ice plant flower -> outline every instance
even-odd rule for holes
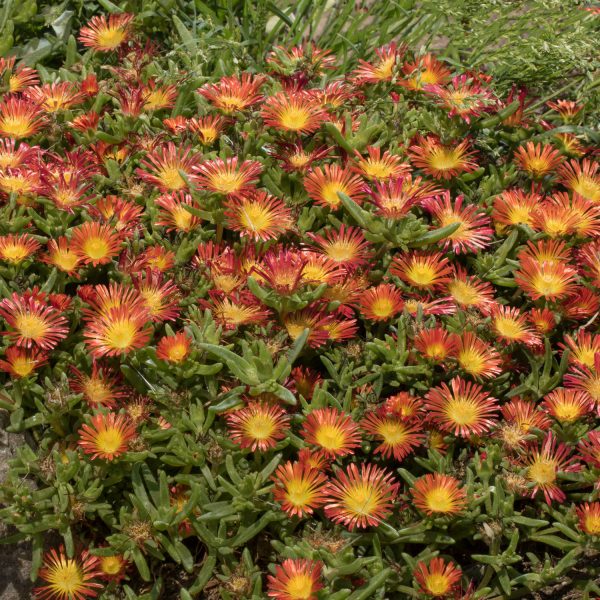
[[[424,561],[419,561],[416,568],[415,575],[421,593],[433,598],[439,598],[448,596],[452,594],[461,578],[462,574],[460,567],[455,566],[454,562],[445,562],[441,557],[435,557],[430,561],[428,566]]]
[[[578,518],[578,525],[581,531],[583,531],[586,535],[595,536],[600,536],[600,502],[594,502],[588,503],[586,502],[576,507],[576,514]]]
[[[476,204],[464,205],[464,196],[460,195],[453,202],[449,190],[443,194],[427,201],[426,208],[438,222],[441,228],[455,224],[459,225],[456,231],[445,237],[442,243],[443,247],[450,248],[457,254],[480,251],[486,248],[492,239],[493,231],[489,226],[490,220]]]
[[[466,494],[465,490],[460,487],[460,482],[453,477],[438,473],[428,474],[416,480],[411,490],[414,505],[420,510],[429,516],[454,515],[464,510],[467,505]]]
[[[13,139],[22,139],[32,136],[42,129],[46,122],[43,110],[35,103],[26,99],[11,96],[5,98],[0,104],[0,135]]]
[[[6,322],[11,330],[0,333],[7,336],[18,346],[29,348],[35,347],[45,350],[51,350],[62,340],[66,338],[69,330],[67,319],[51,306],[32,296],[21,296],[14,292],[11,297],[3,299],[0,303],[0,315]]]
[[[355,463],[351,463],[345,470],[339,470],[329,484],[326,491],[327,498],[324,509],[326,516],[336,523],[341,523],[351,531],[371,526],[376,526],[384,520],[390,513],[399,490],[399,485],[395,480],[392,473],[373,464],[361,463],[360,470]]]
[[[263,100],[263,96],[259,93],[260,89],[265,82],[265,77],[261,75],[255,76],[249,73],[242,73],[240,78],[232,76],[222,77],[219,83],[213,84],[207,83],[196,91],[215,107],[226,114],[230,114],[247,109]]]
[[[298,92],[292,95],[284,93],[279,93],[266,99],[261,112],[265,125],[279,130],[301,134],[311,134],[319,129],[327,114],[315,100],[313,96],[307,93]]]
[[[96,358],[101,358],[105,356],[116,356],[129,353],[146,345],[151,338],[152,330],[149,325],[150,317],[148,310],[140,306],[133,306],[124,305],[108,309],[104,314],[99,315],[91,320],[84,330],[84,338],[92,356]]]
[[[449,276],[453,270],[448,259],[440,252],[434,252],[428,253],[419,251],[395,256],[390,269],[390,273],[398,277],[410,286],[420,289],[424,289],[433,290],[449,282],[450,278]]]
[[[535,498],[538,492],[542,492],[547,504],[551,505],[553,501],[561,503],[567,498],[564,492],[558,485],[558,472],[572,472],[580,470],[580,465],[576,462],[576,458],[571,456],[571,450],[563,443],[558,443],[551,430],[543,440],[541,447],[536,443],[529,445],[522,458],[523,464],[527,467],[526,477],[531,486],[531,498]]]
[[[340,457],[354,453],[355,449],[359,447],[361,439],[358,425],[353,420],[351,416],[335,408],[324,408],[311,411],[306,417],[301,434],[306,443],[317,446],[332,458]]]
[[[384,458],[392,457],[396,460],[400,461],[404,459],[423,443],[425,437],[416,425],[407,422],[398,416],[382,414],[378,412],[371,411],[360,421],[360,426],[368,435],[373,437],[379,444],[375,449],[375,454],[381,453]]]
[[[366,240],[362,231],[360,228],[350,227],[342,224],[338,230],[328,230],[325,236],[309,233],[309,236],[315,244],[317,250],[321,252],[339,264],[349,268],[358,267],[368,263],[369,251],[369,244]]]
[[[165,226],[170,231],[189,233],[200,225],[200,218],[189,211],[186,207],[194,208],[198,207],[192,196],[181,190],[177,192],[166,193],[160,196],[155,200],[156,205],[160,207],[159,219],[156,223],[157,226]]]
[[[243,449],[249,449],[254,452],[265,452],[275,447],[277,441],[285,438],[289,424],[289,418],[284,409],[280,407],[254,401],[250,403],[245,407],[227,414],[226,418],[231,439]]]
[[[399,65],[406,50],[405,46],[398,47],[396,43],[392,42],[375,50],[376,54],[376,59],[371,63],[359,59],[359,67],[354,71],[353,75],[355,80],[358,85],[368,84],[374,84],[382,82],[391,81],[396,72]]]
[[[318,204],[335,210],[341,207],[342,203],[338,194],[341,193],[347,196],[354,201],[360,203],[365,196],[366,187],[362,179],[358,175],[353,175],[351,170],[347,167],[341,167],[335,163],[311,170],[304,179],[304,185],[309,197],[313,199]]]
[[[186,359],[190,352],[191,344],[191,340],[184,330],[173,335],[169,335],[165,336],[158,341],[156,354],[158,358],[174,364],[183,362]]]
[[[317,593],[324,587],[321,582],[322,562],[303,559],[285,559],[281,565],[277,565],[275,571],[275,575],[268,575],[267,596],[276,600],[317,600]]]
[[[136,172],[140,179],[164,192],[178,191],[187,189],[187,183],[181,175],[180,171],[191,177],[192,166],[197,165],[199,158],[189,146],[177,146],[171,142],[166,143],[146,155],[145,159],[140,162],[142,168],[138,168]]]
[[[74,228],[72,231],[69,247],[75,256],[85,264],[90,264],[96,266],[109,263],[119,253],[123,237],[111,227],[97,222],[86,222]]]
[[[377,214],[388,219],[400,219],[406,216],[413,207],[418,206],[425,200],[439,194],[440,190],[432,183],[424,182],[421,177],[412,178],[410,174],[384,182],[374,182],[374,190],[369,190],[370,200],[377,208]]]
[[[404,62],[402,70],[406,78],[398,82],[400,85],[414,91],[422,90],[426,85],[443,85],[447,83],[451,75],[451,71],[444,63],[440,61],[432,54],[425,54],[417,57],[413,62]]]
[[[455,338],[455,344],[451,355],[456,359],[459,367],[466,373],[477,378],[490,378],[499,375],[502,371],[502,361],[500,356],[493,346],[480,339],[472,332],[467,331]]]
[[[90,406],[94,407],[103,406],[109,408],[116,407],[117,401],[126,396],[127,392],[117,376],[108,368],[99,367],[97,363],[93,363],[91,373],[84,373],[74,367],[71,368],[72,376],[70,380],[70,388],[76,393],[82,394],[84,399]]]
[[[382,284],[368,289],[361,295],[360,304],[360,311],[362,316],[366,319],[372,321],[385,321],[391,319],[401,311],[403,306],[402,293],[392,284]]]
[[[541,406],[560,423],[566,423],[575,421],[582,418],[591,413],[593,407],[593,403],[588,395],[584,392],[571,389],[557,388],[545,396]]]
[[[473,435],[481,435],[490,430],[496,423],[495,418],[497,411],[497,401],[486,393],[480,385],[472,382],[467,382],[459,377],[455,377],[449,382],[450,386],[443,382],[439,385],[429,390],[425,397],[425,407],[429,414],[429,418],[440,430],[452,432],[457,436],[466,437]]]
[[[242,237],[246,237],[258,241],[266,241],[270,239],[275,239],[290,229],[293,223],[291,212],[282,200],[271,195],[267,191],[258,190],[254,192],[231,198],[225,203],[226,209],[224,213],[227,228],[239,232]]]
[[[421,137],[417,138],[414,144],[409,147],[409,157],[414,166],[422,169],[427,174],[437,179],[444,180],[449,180],[461,174],[475,171],[479,167],[474,160],[475,154],[470,149],[470,141],[466,139],[456,145],[443,145],[436,136]]]
[[[136,437],[136,427],[125,414],[109,413],[98,413],[92,417],[89,424],[83,424],[78,432],[79,438],[78,444],[85,454],[90,455],[92,459],[114,460],[127,451],[130,441]]]
[[[6,349],[4,356],[4,360],[0,360],[0,370],[9,373],[12,377],[17,378],[27,377],[33,374],[39,368],[47,363],[47,355],[38,350],[28,350],[15,346],[11,346]]]
[[[541,178],[555,171],[557,167],[561,164],[563,158],[558,150],[549,145],[535,144],[532,142],[527,142],[524,146],[520,146],[515,153],[515,161],[521,170],[525,172],[535,179]]]
[[[94,16],[85,27],[80,30],[79,36],[79,40],[83,45],[99,52],[108,52],[114,50],[129,40],[131,33],[132,22],[134,18],[134,14],[124,13],[110,14],[107,19],[104,15]]]
[[[38,577],[45,583],[34,589],[34,595],[37,600],[85,600],[85,598],[95,598],[104,586],[95,580],[100,576],[99,559],[91,555],[87,550],[83,550],[80,555],[74,558],[68,558],[62,545],[58,550],[52,547],[45,555]]]
[[[382,182],[392,179],[396,179],[406,174],[410,169],[410,165],[401,162],[400,156],[391,154],[388,150],[382,153],[380,147],[367,146],[367,157],[363,157],[360,153],[356,153],[355,163],[352,168],[353,171],[369,180]]]
[[[193,167],[195,181],[199,188],[225,195],[242,195],[252,190],[262,171],[262,165],[257,161],[247,160],[242,162],[236,157],[224,159],[216,159],[207,161]]]
[[[18,264],[30,257],[41,247],[40,243],[27,233],[22,234],[11,234],[4,236],[0,236],[0,261],[3,261],[14,264]]]
[[[580,162],[573,159],[562,164],[558,170],[558,176],[561,183],[570,190],[584,198],[592,201],[596,203],[600,203],[600,164],[589,159],[585,159]],[[1,120],[0,121],[0,133],[2,133]]]
[[[323,505],[327,499],[324,492],[327,477],[318,470],[313,468],[306,462],[292,462],[288,461],[278,467],[275,473],[271,478],[275,485],[273,493],[275,501],[279,502],[283,510],[290,516],[302,517],[312,514],[315,509]]]
[[[540,263],[531,259],[526,259],[521,262],[519,270],[515,272],[515,281],[522,290],[534,300],[542,298],[552,301],[560,300],[573,293],[578,279],[576,270],[563,263],[557,262],[544,262]]]

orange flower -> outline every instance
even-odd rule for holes
[[[559,180],[564,186],[586,199],[600,204],[600,172],[599,174],[600,164],[589,159],[584,159],[581,163],[573,159],[559,166],[558,172]],[[3,131],[0,126],[0,133]]]
[[[416,139],[416,143],[410,146],[408,151],[410,159],[414,165],[435,178],[449,180],[461,174],[475,171],[479,167],[474,160],[474,152],[470,151],[470,144],[467,138],[457,145],[443,145],[437,137],[431,135],[425,138],[420,136]]]
[[[174,284],[172,280],[165,280],[162,273],[147,269],[145,274],[139,273],[132,276],[133,283],[142,301],[142,305],[147,311],[151,321],[157,323],[175,320],[179,314],[179,306],[180,296],[178,287]]]
[[[328,156],[330,148],[323,146],[318,146],[310,150],[304,147],[301,142],[292,143],[280,142],[276,148],[269,149],[269,153],[274,157],[282,161],[282,167],[289,172],[297,172],[304,173],[311,167],[312,163]]]
[[[448,259],[440,252],[434,252],[430,253],[414,251],[409,253],[395,256],[390,267],[390,273],[398,277],[403,281],[412,286],[421,289],[427,289],[432,290],[449,282],[450,278],[449,276],[453,271]]]
[[[114,413],[98,413],[91,418],[91,424],[84,424],[78,432],[79,437],[78,446],[93,459],[99,458],[111,461],[127,451],[130,440],[136,437],[136,429],[134,424],[130,422],[126,415]]]
[[[456,345],[456,334],[451,334],[442,327],[438,326],[430,329],[422,329],[418,332],[413,341],[415,349],[420,357],[431,360],[435,362],[442,362],[455,353]]]
[[[501,365],[502,361],[498,352],[489,344],[480,339],[472,332],[464,332],[461,336],[457,336],[453,355],[461,369],[473,377],[490,378],[499,375],[502,371]]]
[[[576,512],[578,519],[578,526],[586,535],[595,536],[600,536],[600,502],[594,502],[590,503],[584,503],[576,507]]]
[[[583,366],[590,368],[594,368],[595,364],[595,356],[600,353],[600,335],[594,334],[581,330],[579,330],[574,338],[569,335],[565,335],[565,339],[566,345],[562,345],[563,348],[570,350],[569,361],[571,364],[575,363],[576,365]]]
[[[35,347],[45,350],[53,349],[60,341],[66,338],[69,330],[67,319],[54,308],[45,304],[33,295],[21,296],[14,292],[11,298],[6,298],[0,301],[0,315],[4,318],[11,330],[2,332],[2,335],[6,335],[19,346],[28,348]]]
[[[24,97],[41,108],[45,113],[54,113],[63,110],[69,109],[83,102],[85,98],[74,83],[66,81],[64,82],[57,82],[40,86],[29,87],[24,93]]]
[[[0,57],[0,78],[4,83],[2,91],[7,91],[13,94],[24,91],[28,86],[39,84],[39,78],[36,70],[29,67],[20,66],[15,69],[16,56],[9,57]],[[4,86],[7,84],[7,89]]]
[[[144,103],[142,108],[146,111],[155,111],[174,107],[178,94],[177,87],[174,85],[158,86],[155,81],[150,80],[147,85],[142,88],[141,92]]]
[[[476,204],[472,204],[463,206],[464,196],[460,195],[452,202],[449,190],[443,194],[427,201],[426,208],[437,221],[442,228],[453,224],[459,224],[458,229],[451,234],[445,237],[441,243],[443,247],[452,249],[455,254],[474,252],[485,249],[489,244],[494,233],[490,227],[490,219]]]
[[[557,388],[545,396],[541,406],[546,411],[561,423],[573,422],[591,414],[593,407],[593,403],[587,393],[578,390],[561,388]]]
[[[171,231],[188,233],[197,228],[200,222],[200,218],[188,211],[186,207],[199,208],[191,195],[187,194],[183,191],[179,191],[161,195],[155,201],[156,205],[162,209],[158,215],[159,219],[156,223],[157,226],[165,226],[167,231]]]
[[[582,365],[575,365],[571,367],[570,372],[564,376],[564,383],[566,387],[582,391],[592,400],[597,407],[600,406],[600,352],[594,356],[593,368]]]
[[[387,416],[378,412],[371,411],[361,420],[360,425],[363,430],[368,434],[374,437],[380,443],[375,450],[375,453],[381,453],[383,457],[387,459],[393,456],[395,460],[401,461],[414,451],[414,450],[424,442],[424,435],[420,433],[420,429],[416,426],[408,423],[398,416],[391,415]]]
[[[397,417],[404,421],[408,422],[418,419],[423,407],[422,399],[414,396],[407,392],[400,392],[386,399],[381,408],[384,414]]]
[[[158,358],[171,363],[180,363],[184,361],[189,354],[191,345],[191,340],[187,334],[183,331],[173,335],[168,335],[161,338],[157,345],[157,349],[156,353]]]
[[[221,116],[217,115],[213,115],[200,118],[192,118],[187,123],[187,127],[199,137],[201,144],[209,145],[214,143],[219,137],[226,123],[225,119]]]
[[[99,559],[89,554],[87,550],[82,551],[78,558],[68,558],[62,545],[58,551],[53,548],[45,554],[42,566],[39,573],[39,578],[43,580],[45,584],[34,589],[35,599],[40,600],[85,600],[85,598],[95,598],[104,586],[93,579],[100,576]]]
[[[0,236],[0,260],[15,264],[20,263],[31,256],[41,247],[40,243],[27,233],[22,234],[11,234],[4,236]]]
[[[502,415],[507,422],[516,425],[522,433],[527,434],[533,429],[547,430],[550,426],[551,422],[546,413],[542,411],[532,402],[525,401],[517,397],[515,397],[501,407]]]
[[[558,214],[564,214],[564,219],[569,225],[569,229],[578,235],[586,237],[598,237],[600,234],[600,205],[594,201],[583,198],[576,193],[570,194],[566,192],[557,192],[548,199],[547,206],[556,207]]]
[[[262,166],[259,162],[249,160],[240,162],[237,156],[224,160],[219,158],[205,162],[193,168],[195,180],[199,188],[225,195],[242,194],[252,189],[262,171]]]
[[[534,300],[542,298],[552,301],[563,299],[574,292],[577,279],[577,271],[567,265],[557,262],[538,262],[533,259],[526,259],[521,261],[520,268],[514,274],[515,282],[526,294]]]
[[[27,377],[33,374],[39,368],[47,363],[47,356],[38,350],[27,350],[14,346],[9,346],[5,352],[4,360],[0,360],[0,370],[9,373],[12,377],[17,378]]]
[[[518,308],[499,305],[496,305],[491,312],[491,327],[497,339],[507,344],[514,343],[522,343],[532,347],[540,344],[540,337],[528,324],[526,315],[521,313]]]
[[[464,510],[467,504],[466,499],[466,492],[460,486],[460,482],[453,477],[438,473],[433,473],[421,477],[415,481],[414,485],[411,489],[414,505],[428,516],[454,515]]]
[[[417,57],[413,62],[405,62],[402,68],[406,78],[397,82],[402,86],[415,91],[420,90],[427,85],[443,85],[447,83],[450,78],[451,72],[443,62],[438,61],[434,55],[427,54]]]
[[[311,94],[302,92],[296,92],[292,95],[282,92],[266,99],[261,110],[261,116],[266,126],[272,127],[279,130],[303,134],[310,134],[318,130],[325,119],[327,114],[315,100]]]
[[[360,312],[365,319],[373,321],[386,321],[401,312],[403,305],[402,295],[399,289],[391,284],[381,284],[377,286],[369,288],[361,295],[360,302]]]
[[[336,210],[342,205],[338,193],[342,193],[356,202],[360,203],[365,196],[366,188],[364,183],[360,177],[353,175],[351,170],[348,166],[343,168],[336,164],[325,165],[321,168],[316,168],[309,172],[304,180],[304,185],[309,197],[317,202],[317,204]]]
[[[209,295],[210,301],[201,300],[199,305],[210,310],[215,321],[228,330],[236,329],[241,326],[264,322],[269,317],[270,312],[262,306],[252,294],[246,291],[239,293],[230,293],[226,294],[218,290],[210,290]]]
[[[545,335],[550,333],[556,327],[556,320],[554,314],[550,309],[546,308],[541,309],[533,308],[529,314],[529,320],[540,334]]]
[[[276,600],[317,600],[317,592],[324,587],[320,581],[323,563],[319,561],[314,561],[302,559],[285,559],[281,565],[277,565],[274,576],[269,574],[268,579],[267,596]]]
[[[600,430],[594,430],[589,432],[585,438],[580,439],[578,446],[582,459],[586,464],[595,469],[600,468]]]
[[[489,283],[481,280],[475,276],[469,276],[466,271],[462,267],[458,267],[454,276],[447,284],[447,292],[459,308],[471,308],[486,309],[494,302],[494,287]]]
[[[502,228],[505,226],[515,226],[519,224],[524,224],[532,227],[534,223],[534,217],[541,203],[542,199],[540,195],[534,192],[528,193],[518,189],[504,190],[500,195],[495,198],[493,206],[492,218],[496,226]]]
[[[544,498],[549,506],[554,500],[562,504],[566,499],[566,495],[557,484],[557,473],[562,472],[572,472],[580,470],[580,465],[576,463],[574,457],[569,457],[571,451],[563,442],[557,445],[553,432],[549,432],[544,439],[540,448],[537,443],[529,445],[526,451],[522,455],[522,463],[527,467],[526,478],[533,486],[530,497],[534,499],[539,491],[543,492]]]
[[[412,207],[420,205],[423,201],[441,192],[433,183],[422,183],[422,177],[416,177],[413,182],[412,175],[408,174],[397,179],[394,179],[386,183],[375,182],[375,191],[368,191],[371,197],[370,200],[377,208],[377,214],[387,219],[400,219],[404,218]]]
[[[131,33],[131,25],[135,15],[124,13],[119,13],[117,14],[110,14],[107,20],[105,15],[94,16],[85,27],[80,30],[79,37],[79,41],[85,46],[100,52],[106,52],[114,50],[129,40]]]
[[[72,366],[71,370],[73,378],[69,380],[70,388],[76,393],[82,394],[85,400],[89,405],[94,407],[101,406],[112,408],[116,406],[118,400],[125,397],[127,392],[121,384],[119,377],[110,370],[104,367],[100,367],[94,362],[92,366],[92,370],[91,374],[84,373]]]
[[[360,435],[358,426],[353,420],[351,416],[335,408],[325,408],[312,410],[306,418],[301,434],[306,443],[320,447],[331,458],[340,457],[354,453],[354,449],[360,446]]]
[[[265,452],[275,447],[278,440],[284,439],[289,428],[289,417],[284,409],[278,406],[255,401],[241,409],[233,411],[225,415],[231,439],[242,448],[248,448],[252,451]]]
[[[289,296],[296,292],[303,284],[304,268],[308,260],[302,253],[295,251],[283,249],[282,247],[276,247],[268,252],[257,265],[251,269],[250,274],[261,283],[276,291],[280,295]]]
[[[415,578],[419,584],[420,592],[434,598],[441,598],[449,595],[456,589],[457,585],[461,578],[462,574],[460,567],[456,567],[453,562],[446,563],[441,557],[434,557],[430,562],[428,567],[424,561],[418,561],[415,573]]]
[[[351,169],[358,174],[363,176],[370,180],[380,181],[386,181],[392,179],[396,179],[407,174],[410,170],[410,165],[401,162],[401,158],[386,151],[382,155],[380,147],[369,146],[366,148],[368,155],[365,159],[357,150],[354,164]]]
[[[35,156],[36,147],[30,147],[27,143],[23,142],[17,143],[16,139],[0,138],[0,170],[5,171],[3,170],[20,167],[31,163]]]
[[[495,415],[497,411],[497,401],[484,391],[481,386],[475,383],[465,381],[459,377],[455,377],[450,382],[450,387],[445,383],[430,389],[425,398],[425,405],[430,419],[438,427],[444,431],[452,431],[455,436],[466,437],[473,435],[481,435],[490,430],[495,424]]]
[[[181,175],[180,170],[190,177],[193,164],[194,166],[200,157],[188,146],[177,146],[170,141],[146,155],[145,159],[140,163],[145,169],[139,168],[135,171],[141,179],[150,185],[156,186],[163,192],[177,191],[187,189],[187,184]]]
[[[46,123],[43,111],[38,105],[31,101],[13,96],[8,96],[0,104],[0,135],[13,139],[20,139],[32,136],[39,131]]]
[[[448,110],[449,117],[458,116],[463,119],[466,123],[470,123],[473,116],[479,116],[483,113],[493,108],[495,100],[491,91],[483,87],[480,81],[469,75],[463,74],[454,77],[449,85],[431,84],[424,86],[424,91],[438,98],[438,103]]]
[[[121,581],[125,576],[129,562],[120,554],[113,554],[106,556],[104,555],[99,557],[99,563],[98,567],[100,572],[99,576],[106,580],[106,581],[117,582]]]
[[[264,97],[258,92],[267,78],[263,75],[254,76],[249,73],[241,73],[241,80],[234,76],[226,77],[222,77],[219,83],[215,84],[206,84],[196,91],[214,106],[226,114],[230,114],[244,110],[262,101]]]
[[[369,255],[369,243],[367,242],[361,229],[354,227],[349,227],[342,223],[338,231],[334,230],[328,230],[325,236],[317,235],[310,232],[308,234],[315,244],[318,250],[339,264],[349,268],[358,267],[367,264]]]
[[[553,172],[561,163],[564,160],[559,151],[549,145],[537,144],[528,141],[524,146],[520,146],[515,153],[514,158],[519,168],[529,174],[532,178],[537,179],[541,178]]]
[[[254,192],[228,199],[225,205],[226,209],[224,213],[227,228],[239,232],[242,237],[247,237],[256,241],[263,240],[276,239],[292,228],[293,221],[290,209],[286,207],[284,201],[271,195],[262,189]]]
[[[100,265],[108,263],[119,253],[122,240],[121,236],[113,230],[110,226],[100,224],[97,222],[86,222],[72,229],[70,247],[71,251],[85,264],[90,264],[94,266]]]
[[[271,478],[275,485],[273,492],[274,499],[281,504],[282,509],[290,516],[302,517],[312,514],[315,508],[322,506],[326,499],[324,492],[327,477],[317,470],[312,468],[306,463],[288,461],[280,466]]]
[[[373,63],[369,63],[363,60],[359,59],[359,66],[353,73],[356,85],[361,85],[367,83],[371,83],[375,84],[380,82],[391,81],[396,73],[397,68],[401,61],[406,51],[406,46],[402,44],[399,48],[394,41],[375,50],[377,57]]]
[[[369,526],[378,526],[390,513],[395,499],[398,494],[399,486],[391,473],[373,464],[360,463],[360,471],[355,463],[350,463],[345,471],[341,470],[336,473],[336,477],[329,484],[326,491],[327,499],[325,506],[325,515],[335,523],[342,523],[351,531],[357,528],[365,528]]]
[[[584,106],[573,101],[559,99],[555,101],[550,101],[546,103],[549,108],[559,113],[560,117],[566,122],[568,123],[574,120],[574,119],[584,107]]]
[[[109,309],[103,314],[98,316],[88,323],[84,331],[84,338],[91,353],[96,359],[105,356],[115,356],[126,354],[147,344],[152,334],[152,329],[148,326],[149,316],[147,310],[137,306],[132,307],[125,305]]]

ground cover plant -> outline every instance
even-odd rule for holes
[[[9,430],[27,435],[0,490],[0,518],[16,531],[5,542],[32,540],[37,598],[89,598],[334,598],[519,598],[556,585],[595,598],[600,514],[598,497],[600,370],[600,174],[593,108],[582,98],[561,97],[545,103],[478,70],[459,70],[455,65],[391,40],[351,66],[332,51],[309,44],[271,47],[260,62],[213,74],[197,68],[198,41],[182,20],[174,21],[182,44],[178,62],[144,34],[132,13],[97,15],[82,27],[65,67],[54,71],[1,59],[0,145],[2,373],[0,408],[9,415]]]

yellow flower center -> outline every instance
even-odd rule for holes
[[[216,103],[224,112],[229,113],[245,109],[246,103],[244,99],[238,96],[234,96],[232,95],[228,96],[222,95],[217,99]]]
[[[509,222],[512,224],[518,224],[520,223],[530,225],[532,224],[531,211],[532,210],[525,206],[515,206],[510,209],[508,216]]]
[[[252,316],[253,312],[251,308],[237,305],[232,303],[223,303],[223,304],[218,311],[220,317],[227,322],[235,325],[246,323]]]
[[[30,313],[22,313],[16,317],[15,327],[23,338],[35,340],[40,340],[48,333],[49,327],[46,321],[38,316]]]
[[[338,195],[338,191],[347,195],[348,195],[348,191],[347,187],[336,182],[327,182],[322,186],[321,191],[321,198],[329,205],[333,208],[337,208],[341,203],[341,201]]]
[[[111,323],[106,332],[106,342],[108,346],[114,349],[126,349],[132,346],[138,329],[127,319],[122,319]]]
[[[554,412],[557,419],[562,422],[569,422],[574,421],[582,416],[581,406],[573,403],[563,402],[554,406]]]
[[[459,352],[458,357],[459,366],[472,375],[479,375],[484,371],[485,365],[484,355],[472,348],[465,348]]]
[[[262,413],[260,414],[250,416],[246,421],[244,425],[244,430],[249,437],[256,440],[268,440],[275,432],[275,427],[272,419],[271,419]]]
[[[117,452],[123,443],[124,439],[120,431],[115,428],[110,428],[98,432],[95,437],[95,445],[100,451],[106,454],[112,454]]]
[[[432,153],[429,159],[429,164],[432,169],[439,171],[443,171],[455,169],[461,166],[462,158],[460,154],[455,150],[438,147]]]
[[[82,587],[84,583],[82,574],[79,567],[74,560],[62,558],[59,564],[51,567],[46,578],[52,591],[59,597],[74,597],[82,591]]]
[[[120,556],[109,556],[101,558],[101,569],[103,573],[110,575],[114,575],[118,574],[121,570],[122,566],[122,562]]]
[[[110,248],[108,244],[105,239],[98,237],[91,237],[85,241],[82,248],[84,253],[87,257],[93,260],[101,259],[109,255]]]
[[[0,124],[0,130],[2,134],[9,137],[18,139],[30,135],[32,130],[32,123],[29,118],[16,115],[12,116],[4,116]]]
[[[248,203],[243,205],[240,211],[240,222],[246,230],[257,232],[262,232],[268,230],[273,224],[273,216],[266,208],[257,203]]]
[[[463,425],[467,426],[475,423],[478,419],[480,411],[478,405],[470,399],[457,397],[450,400],[446,409],[446,414],[449,420],[458,425]]]
[[[14,263],[20,262],[27,257],[30,253],[26,246],[16,243],[18,244],[13,244],[4,246],[0,251],[0,256],[5,260]]]
[[[170,361],[175,362],[180,362],[187,356],[188,350],[187,346],[184,344],[177,344],[170,347],[167,354]]]
[[[379,65],[375,68],[373,74],[376,79],[383,80],[389,80],[392,76],[396,60],[396,56],[392,56],[381,61]]]
[[[529,479],[539,485],[545,485],[552,484],[556,479],[556,465],[554,461],[538,457],[534,463],[529,468],[528,473]]]
[[[394,172],[394,168],[385,162],[383,161],[374,161],[368,160],[366,161],[361,161],[361,168],[366,177],[370,179],[388,179]]]
[[[300,131],[306,127],[310,119],[310,114],[304,107],[296,106],[289,106],[280,112],[280,124],[285,129],[295,131]]]
[[[171,190],[179,190],[185,188],[186,184],[180,174],[177,166],[163,167],[157,176],[164,188]]]
[[[585,517],[584,521],[585,531],[590,535],[600,535],[600,515],[596,514],[590,514],[588,513]]]
[[[476,288],[468,283],[459,280],[455,280],[449,284],[449,291],[452,296],[459,304],[468,306],[477,304],[480,300],[480,295]]]
[[[505,317],[497,317],[494,321],[494,325],[498,333],[502,336],[508,339],[515,340],[520,339],[524,333],[522,325],[513,319]]]
[[[600,183],[591,177],[580,176],[573,185],[573,191],[574,191],[586,199],[596,202],[600,202]]]
[[[431,595],[440,596],[447,594],[450,591],[451,587],[450,583],[446,575],[439,573],[433,573],[426,576],[424,581],[425,585]]]
[[[297,573],[287,582],[286,589],[287,597],[291,600],[307,600],[312,597],[313,583],[311,576],[303,573]]]
[[[387,421],[380,424],[377,429],[377,433],[381,436],[385,443],[391,446],[403,443],[407,437],[406,431],[403,425],[391,421]]]
[[[287,482],[287,497],[291,504],[297,507],[303,507],[309,505],[313,498],[314,493],[311,489],[311,486],[309,482],[303,479],[298,479]]]
[[[386,297],[380,297],[375,299],[371,306],[371,311],[376,317],[384,319],[389,317],[393,315],[394,311],[394,305],[391,299]]]
[[[436,487],[426,492],[425,499],[427,506],[432,512],[445,513],[454,512],[455,506],[451,495],[445,487]]]
[[[211,175],[209,179],[211,184],[215,191],[224,194],[230,194],[239,190],[243,186],[244,182],[243,178],[236,170],[231,172],[221,172]]]
[[[326,249],[326,255],[338,262],[346,262],[355,258],[357,249],[355,245],[341,240],[329,245]]]
[[[344,447],[346,436],[343,430],[339,427],[335,425],[321,424],[318,428],[315,437],[317,444],[323,448],[330,450],[338,450]]]
[[[303,332],[305,328],[310,328],[309,324],[303,323],[285,322],[285,326],[289,336],[295,341]]]
[[[84,393],[89,402],[97,404],[104,404],[112,398],[111,390],[100,380],[95,379],[88,379],[83,386]]]
[[[406,274],[411,284],[420,287],[429,287],[435,281],[436,275],[436,271],[430,265],[417,263],[410,266]]]
[[[356,515],[361,515],[370,516],[376,511],[379,503],[379,498],[372,486],[367,483],[359,482],[346,490],[344,497],[344,503],[349,511]]]
[[[102,48],[113,49],[121,45],[125,38],[126,34],[124,30],[117,28],[112,28],[108,27],[98,32],[97,41],[97,46]]]
[[[11,365],[13,370],[18,376],[23,377],[27,376],[33,372],[35,368],[36,361],[30,359],[25,357],[18,357],[13,361]]]

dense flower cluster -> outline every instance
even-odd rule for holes
[[[240,72],[207,81],[161,65],[154,46],[136,35],[132,14],[95,17],[78,35],[87,52],[79,74],[46,83],[44,74],[3,59],[6,89],[0,104],[0,188],[4,217],[0,239],[3,399],[13,430],[33,429],[38,447],[20,458],[42,493],[36,510],[6,483],[1,514],[28,537],[54,529],[65,537],[65,548],[49,550],[40,572],[39,599],[85,599],[126,585],[132,595],[157,579],[151,565],[171,561],[189,574],[185,598],[221,590],[223,598],[268,597],[284,600],[347,597],[345,590],[362,590],[356,597],[448,597],[461,598],[508,597],[512,590],[539,589],[569,572],[583,548],[596,552],[600,530],[600,429],[600,169],[596,150],[574,124],[585,105],[563,99],[535,108],[520,89],[501,99],[485,72],[459,72],[430,54],[416,55],[395,42],[376,50],[375,58],[343,73],[332,53],[311,46],[273,49],[263,73]],[[539,564],[518,565],[525,553]]]

